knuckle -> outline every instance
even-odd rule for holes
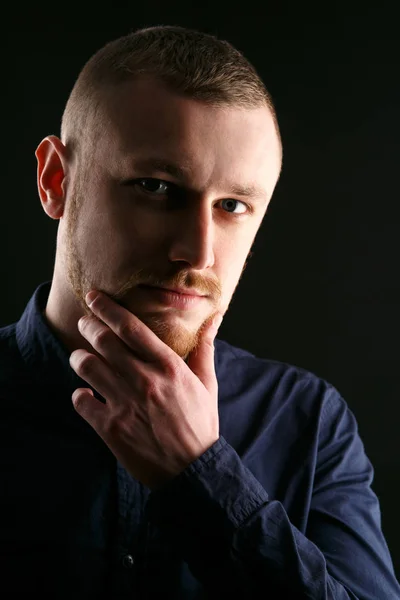
[[[153,399],[162,398],[164,394],[159,394],[159,388],[156,381],[153,379],[147,382],[145,396],[149,399]]]
[[[83,395],[81,394],[80,394],[75,397],[73,404],[78,413],[84,405],[83,399]]]
[[[85,354],[80,359],[77,365],[77,370],[84,375],[89,375],[93,372],[96,362],[96,358],[94,355],[90,354]]]
[[[133,337],[136,333],[138,330],[138,325],[135,325],[131,323],[126,322],[121,324],[120,323],[118,334],[122,339],[129,339]]]
[[[94,334],[93,339],[93,341],[96,346],[101,348],[102,347],[106,345],[109,340],[110,334],[109,330],[104,329],[100,329]]]
[[[171,359],[165,362],[164,369],[165,374],[168,379],[175,379],[177,376],[180,368],[178,363],[172,359]]]

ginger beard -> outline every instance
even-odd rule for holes
[[[209,302],[210,306],[214,305],[214,309],[210,314],[200,325],[191,328],[182,320],[168,314],[173,308],[168,309],[168,313],[162,310],[151,310],[140,304],[132,311],[132,291],[138,284],[155,283],[151,273],[146,274],[145,269],[139,268],[129,274],[126,279],[120,281],[104,282],[99,281],[81,254],[76,234],[78,225],[79,214],[84,202],[83,185],[83,177],[78,177],[75,181],[65,208],[64,219],[65,219],[62,246],[62,255],[68,284],[80,307],[86,315],[92,314],[85,301],[86,294],[94,288],[104,292],[120,305],[130,310],[143,322],[169,347],[184,360],[198,347],[205,329],[218,311],[215,309],[221,296],[221,289],[218,283],[198,281],[190,274],[178,274],[174,279],[174,286],[183,286],[197,288],[212,296],[204,302]],[[249,260],[253,253],[249,252],[239,278],[235,291]],[[225,314],[228,307],[222,312]]]

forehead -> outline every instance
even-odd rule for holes
[[[109,163],[117,162],[120,167],[128,169],[133,162],[156,156],[167,163],[176,165],[199,186],[223,183],[242,180],[246,186],[251,182],[264,186],[265,191],[271,195],[280,171],[280,147],[272,115],[267,107],[252,109],[225,106],[217,107],[190,99],[169,91],[159,82],[152,80],[144,80],[125,83],[109,91],[105,99],[105,125],[98,150]]]

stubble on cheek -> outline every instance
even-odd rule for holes
[[[64,238],[64,247],[63,252],[67,279],[73,293],[85,314],[90,316],[91,312],[85,301],[86,294],[90,289],[91,283],[88,278],[84,267],[84,263],[80,255],[80,250],[76,240],[77,225],[82,206],[82,196],[80,192],[80,186],[78,181],[75,188],[71,193],[66,218]]]

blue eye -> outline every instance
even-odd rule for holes
[[[225,199],[221,202],[228,203],[242,204],[245,210],[243,212],[237,213],[232,213],[235,214],[246,214],[247,211],[248,213],[248,205],[242,202],[235,199]],[[231,212],[230,210],[229,212]]]
[[[162,196],[166,195],[171,197],[173,196],[177,199],[184,196],[184,190],[175,184],[170,182],[155,178],[138,178],[140,179],[131,180],[126,183],[138,187],[139,191],[147,195]],[[252,206],[235,199],[228,198],[220,201],[228,206],[227,213],[232,215],[237,218],[241,217],[242,215],[251,214],[254,212]],[[235,205],[241,205],[245,208],[239,212],[235,212]]]

